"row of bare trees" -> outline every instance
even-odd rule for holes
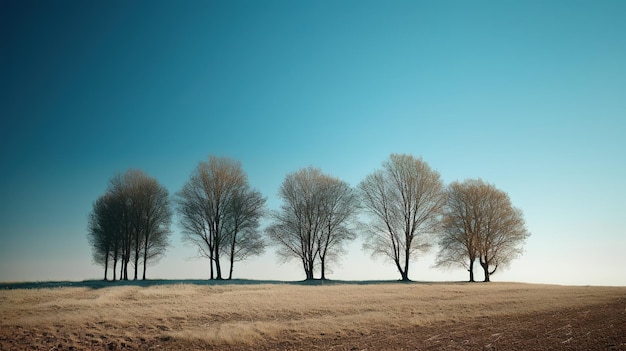
[[[508,264],[521,253],[521,248],[528,235],[521,210],[514,208],[507,194],[480,180],[468,180],[444,186],[439,173],[431,169],[427,163],[410,155],[392,154],[382,167],[370,174],[353,189],[346,183],[323,173],[319,169],[309,168],[287,175],[279,191],[283,203],[280,210],[271,214],[272,224],[266,228],[267,236],[278,249],[278,255],[284,259],[296,258],[301,261],[306,279],[314,279],[314,271],[319,270],[322,279],[326,278],[327,265],[341,258],[346,243],[355,239],[357,230],[364,234],[364,248],[374,255],[389,259],[396,267],[403,281],[408,281],[410,262],[437,244],[440,248],[435,265],[442,267],[464,266],[470,272],[470,281],[474,281],[473,266],[477,258],[484,272],[484,280],[488,281],[497,268]],[[366,221],[355,221],[359,213],[367,214]]]
[[[197,248],[199,255],[208,258],[210,266],[210,279],[224,279],[224,258],[228,264],[228,279],[232,279],[235,262],[263,253],[267,244],[276,247],[278,256],[284,260],[297,259],[301,263],[307,280],[313,279],[316,272],[324,280],[331,267],[345,255],[346,244],[355,239],[357,232],[363,233],[365,247],[372,255],[385,257],[395,265],[403,281],[408,281],[410,262],[434,246],[440,247],[435,266],[444,267],[464,266],[470,273],[470,281],[474,281],[473,267],[477,258],[484,272],[484,280],[488,281],[497,268],[507,265],[521,253],[521,248],[528,235],[521,210],[514,208],[507,194],[480,180],[470,180],[444,185],[439,174],[421,159],[408,155],[392,154],[379,169],[370,174],[353,189],[348,183],[310,167],[288,174],[277,193],[282,201],[281,209],[267,213],[265,206],[266,199],[249,185],[247,177],[239,162],[227,158],[209,157],[208,161],[200,162],[175,198],[184,240]],[[118,260],[121,264],[120,279],[128,279],[127,270],[129,261],[133,266],[137,280],[137,267],[143,263],[144,276],[147,263],[162,255],[167,244],[171,214],[166,190],[153,179],[138,171],[129,171],[125,175],[114,177],[106,194],[96,201],[90,218],[89,235],[96,262],[104,263],[106,280],[109,260],[113,262],[113,280]],[[259,228],[262,217],[271,219],[263,233]]]

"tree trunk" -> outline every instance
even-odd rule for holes
[[[219,256],[219,252],[216,251],[215,256],[216,277],[217,280],[221,280],[223,279],[222,276],[220,263]]]
[[[116,276],[117,260],[117,255],[115,255],[113,261],[113,266],[112,271],[113,269],[113,279],[111,280],[116,281]]]
[[[147,221],[145,231],[143,249],[144,247],[143,258],[143,271],[142,280],[146,280],[147,263],[148,257],[148,245],[150,232],[149,227],[150,229],[150,223],[151,222]]]
[[[211,251],[209,259],[210,265],[210,280],[213,280],[214,278],[214,263],[213,252]],[[212,250],[211,247],[210,250]]]
[[[105,262],[104,277],[104,281],[107,281],[108,267],[109,260],[108,253],[108,251],[105,257]]]
[[[231,244],[230,257],[230,264],[228,280],[231,280],[232,278],[234,266],[235,254],[236,239],[237,227],[235,227],[233,238],[230,244]]]
[[[144,238],[144,242],[143,265],[143,271],[142,280],[146,280],[147,261],[148,253],[148,249],[149,229],[149,221],[146,225],[146,230]]]
[[[314,258],[310,258],[312,259],[309,259],[309,279],[312,280],[314,279]]]
[[[326,279],[325,274],[325,263],[324,256],[320,256],[321,272],[321,280],[325,280]]]
[[[474,260],[470,260],[469,266],[469,270],[468,268],[470,279],[469,277],[469,282],[475,282],[474,274],[473,269],[474,264]]]
[[[125,218],[124,246],[123,263],[123,280],[128,280],[128,265],[130,258],[131,248],[132,234],[130,230],[130,225],[128,215],[126,213]],[[122,280],[122,274],[119,279]]]
[[[213,280],[214,278],[214,247],[212,244],[212,239],[207,242],[207,243],[209,250],[210,273],[210,278],[208,279]],[[211,235],[213,234],[208,234]]]
[[[402,281],[410,281],[408,276],[409,268],[409,251],[410,253],[408,246],[411,244],[408,244],[405,253],[404,271],[402,274]]]
[[[210,276],[209,280],[213,280],[214,278],[213,261],[213,259],[211,258],[209,259],[210,267]]]
[[[309,270],[307,264],[307,260],[303,257],[301,257],[301,261],[303,266],[302,266],[305,273],[305,280],[309,280],[310,279],[309,274]]]
[[[398,270],[398,271],[401,275],[402,280],[404,281],[405,275],[403,270],[400,264],[399,259],[394,259],[394,263],[395,263]]]
[[[220,258],[221,236],[222,234],[220,228],[220,215],[219,202],[216,208],[215,213],[216,219],[215,219],[213,235],[214,253],[216,273],[216,280],[222,280],[221,266],[220,262]]]
[[[228,280],[232,280],[232,278],[234,267],[234,254],[235,245],[234,241],[231,247],[230,262]]]
[[[130,258],[126,258],[124,264],[124,280],[128,281],[129,280],[128,275],[128,265],[130,261]]]
[[[305,270],[306,280],[312,280],[314,279],[313,274],[313,260],[310,258],[307,258],[303,259],[304,268]]]
[[[484,278],[484,282],[490,282],[490,275],[488,270],[488,266],[487,265],[484,269],[484,273],[485,277]]]
[[[141,250],[140,249],[139,241],[137,237],[136,249],[135,247],[134,267],[134,280],[137,280],[138,278],[138,267],[140,256],[139,254]]]
[[[408,277],[408,272],[404,271],[401,271],[401,275],[402,279],[403,282],[407,282],[411,280]]]
[[[126,244],[124,259],[123,270],[123,279],[127,281],[128,279],[128,265],[130,261],[131,248],[130,235],[130,233]]]
[[[124,262],[124,260],[123,255],[120,262],[120,267],[119,280],[122,280],[123,278]]]
[[[484,260],[483,259],[481,256],[480,263],[481,267],[483,268],[484,274],[484,282],[490,282],[490,278],[489,265],[488,261],[486,258],[486,256]]]

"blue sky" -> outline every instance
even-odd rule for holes
[[[129,168],[139,168],[157,178],[172,194],[180,189],[196,165],[210,154],[240,159],[252,185],[268,197],[269,208],[279,208],[276,193],[286,174],[311,165],[355,185],[393,153],[408,153],[424,158],[447,182],[480,177],[508,193],[514,205],[522,209],[531,234],[524,256],[492,278],[498,280],[570,284],[626,285],[626,224],[626,161],[626,3],[619,1],[436,1],[134,1],[93,2],[64,1],[3,1],[0,5],[0,240],[0,281],[101,278],[102,269],[92,264],[86,237],[87,216],[94,200],[104,192],[110,177]],[[208,262],[191,258],[196,250],[181,243],[178,225],[173,225],[172,245],[166,258],[147,272],[153,278],[207,278]],[[330,279],[398,279],[395,267],[362,251],[358,239]],[[235,266],[235,278],[304,279],[297,262],[278,264],[271,247],[265,255]],[[432,268],[434,252],[416,259],[409,277],[418,280],[467,280],[464,270],[443,271]]]

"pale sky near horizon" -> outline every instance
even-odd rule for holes
[[[448,182],[479,177],[509,194],[515,207],[522,208],[530,235],[523,256],[495,275],[492,280],[585,285],[626,285],[626,20],[626,1],[195,1],[0,1],[0,281],[67,280],[101,279],[103,269],[93,263],[86,237],[87,217],[94,200],[104,192],[111,177],[130,168],[139,168],[158,179],[173,194],[180,189],[194,168],[209,155],[226,156],[240,160],[251,184],[267,197],[269,209],[279,209],[277,191],[286,174],[312,165],[355,186],[393,153],[407,153],[422,158]],[[208,278],[208,261],[194,258],[195,248],[183,244],[175,216],[170,250],[160,263],[148,269],[148,278]],[[352,280],[400,279],[394,265],[362,251],[359,239],[349,246],[349,253],[328,278]],[[297,280],[305,278],[297,261],[279,264],[271,247],[264,255],[235,265],[235,278]],[[417,281],[459,281],[468,279],[464,269],[443,271],[432,267],[435,251],[413,260],[409,277]]]

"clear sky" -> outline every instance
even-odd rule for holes
[[[419,155],[441,174],[445,182],[479,177],[510,194],[513,204],[523,210],[530,236],[523,256],[492,280],[569,284],[626,285],[626,1],[111,1],[0,1],[0,281],[101,279],[103,269],[93,264],[86,237],[87,217],[94,200],[104,192],[112,175],[137,167],[159,180],[172,194],[180,189],[198,163],[211,155],[231,157],[241,161],[252,185],[268,197],[269,208],[278,209],[277,191],[286,174],[312,165],[355,186],[368,174],[378,168],[391,152]],[[167,257],[147,271],[150,278],[207,278],[208,261],[194,258],[195,248],[184,245],[176,223]],[[335,267],[330,279],[399,279],[395,266],[363,252],[357,239],[340,266]],[[238,278],[298,280],[305,278],[297,261],[279,264],[271,247],[264,256],[240,263],[233,274]],[[466,271],[433,269],[434,253],[416,258],[409,274],[413,280],[467,280]]]

